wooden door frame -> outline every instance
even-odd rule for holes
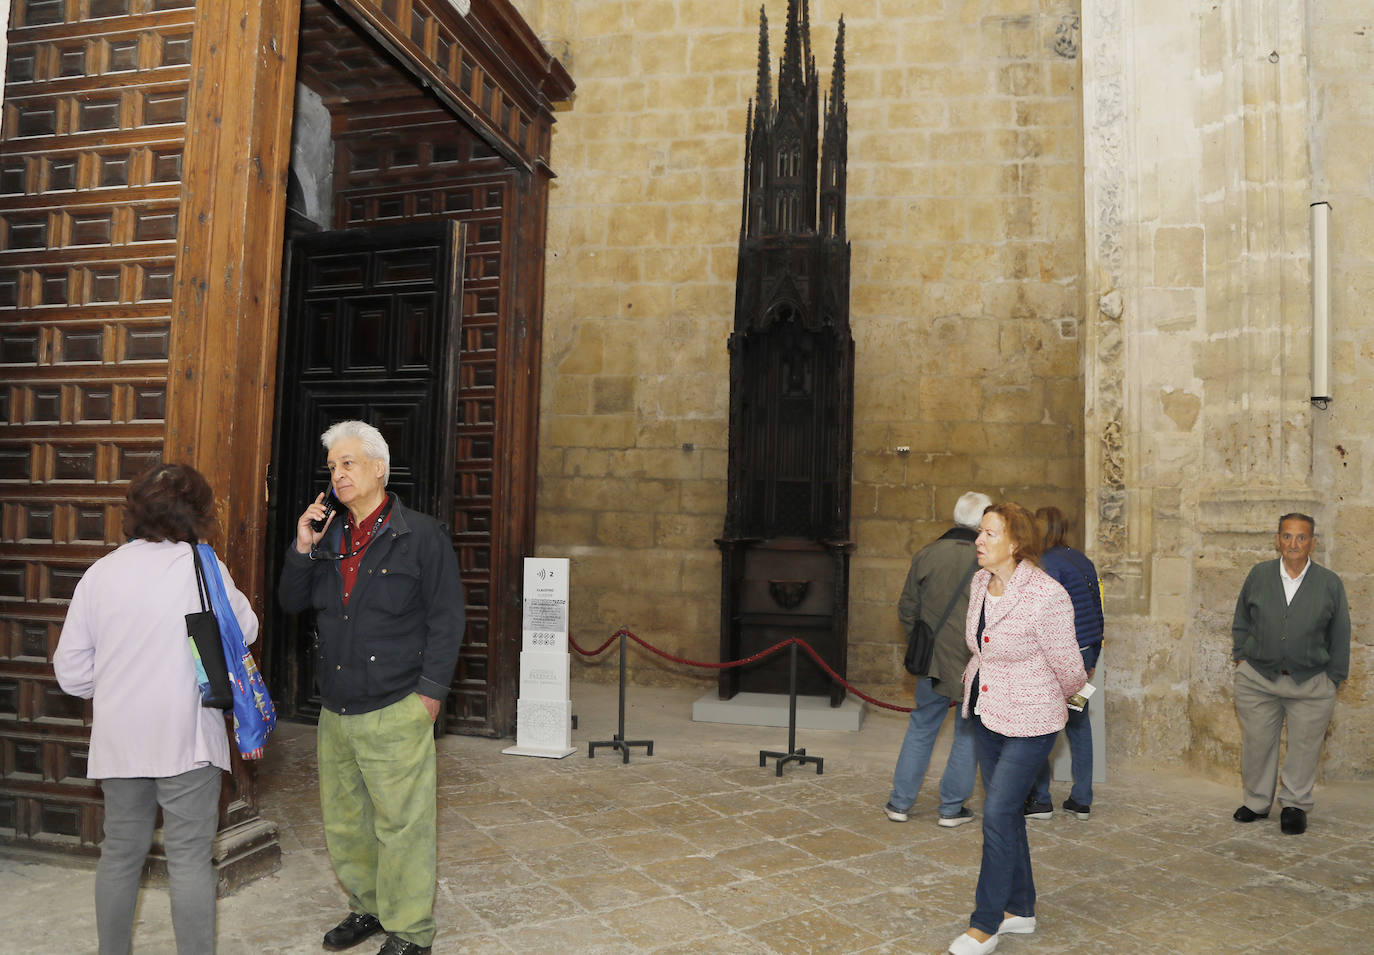
[[[184,175],[173,295],[164,458],[189,463],[205,474],[216,494],[223,558],[258,614],[262,614],[266,524],[265,483],[272,430],[282,257],[300,9],[298,0],[219,0],[196,4],[192,60],[194,65],[183,166]]]
[[[299,0],[220,0],[196,5],[192,87],[172,317],[165,455],[203,470],[217,494],[225,561],[260,616],[272,591],[266,578],[267,480],[273,441],[286,192],[299,34]],[[574,85],[560,62],[550,57],[508,0],[491,0],[464,18],[445,3],[415,0],[430,20],[423,46],[369,3],[347,0],[339,10],[364,11],[368,26],[413,74],[435,88],[456,118],[501,144],[501,153],[512,161],[514,209],[509,213],[513,275],[503,307],[498,399],[509,433],[498,435],[496,477],[510,491],[493,511],[492,563],[500,569],[490,599],[490,639],[494,641],[490,729],[497,736],[514,732],[521,607],[521,560],[534,549],[539,363],[541,358],[550,135],[554,120],[551,103],[570,99]],[[477,68],[469,90],[436,59],[434,31],[445,27]],[[497,104],[487,107],[474,92],[485,77],[498,84]],[[503,96],[518,108],[502,123]]]

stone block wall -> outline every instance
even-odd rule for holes
[[[827,1],[812,3],[813,47],[825,82],[837,14],[846,14],[851,143],[849,220],[854,249],[853,317],[857,368],[850,674],[888,699],[905,693],[893,607],[911,552],[943,530],[955,497],[969,486],[1034,505],[1054,501],[1084,524],[1085,548],[1103,571],[1108,614],[1108,756],[1188,765],[1233,780],[1240,760],[1229,660],[1231,610],[1247,569],[1270,555],[1277,514],[1302,509],[1318,517],[1318,558],[1346,579],[1355,631],[1352,669],[1323,752],[1326,778],[1363,778],[1374,772],[1370,678],[1374,584],[1368,545],[1374,521],[1374,348],[1366,343],[1374,294],[1374,112],[1367,79],[1374,70],[1374,0],[1332,5],[1256,0],[1198,6],[1179,0],[1086,0],[1075,2]],[[578,101],[560,117],[551,230],[539,526],[540,551],[574,558],[573,628],[585,644],[623,624],[674,653],[715,659],[720,561],[711,541],[723,517],[726,379],[745,104],[753,89],[757,5],[726,0],[525,0],[527,16],[579,79]],[[1309,202],[1332,202],[1333,404],[1310,407]],[[680,683],[693,675],[638,653],[631,662],[638,681]],[[785,4],[769,6],[776,52]]]
[[[1324,753],[1323,771],[1331,778],[1374,778],[1374,569],[1370,542],[1374,540],[1374,362],[1370,331],[1374,321],[1374,111],[1369,81],[1374,62],[1374,1],[1356,0],[1350,3],[1314,6],[1310,51],[1314,122],[1311,143],[1312,201],[1327,200],[1331,205],[1332,403],[1326,411],[1313,410],[1313,470],[1323,522],[1318,531],[1326,562],[1342,575],[1350,601],[1353,630],[1351,679],[1343,687]]]
[[[837,20],[845,16],[849,132],[849,235],[853,244],[852,325],[857,349],[849,675],[854,682],[891,699],[906,698],[895,604],[912,553],[947,528],[955,498],[970,488],[1035,506],[1053,502],[1075,517],[1082,510],[1082,143],[1076,3],[1031,2],[944,3],[885,0],[812,0],[811,49],[827,89]],[[548,255],[537,535],[540,553],[573,559],[572,625],[575,640],[594,646],[621,624],[669,652],[709,661],[718,659],[720,560],[714,543],[724,516],[728,389],[726,340],[732,325],[746,109],[756,78],[759,3],[754,0],[528,0],[521,9],[552,50],[561,51],[578,85],[576,101],[557,117]],[[650,683],[713,679],[637,653],[630,662],[635,680]],[[786,3],[767,0],[771,51],[780,55]],[[610,660],[590,672],[615,676]]]
[[[1084,0],[1083,21],[1087,329],[1086,447],[1089,549],[1107,575],[1110,752],[1119,757],[1182,761],[1221,778],[1236,779],[1241,747],[1233,703],[1230,624],[1237,593],[1251,565],[1272,557],[1276,517],[1292,509],[1316,515],[1319,560],[1347,581],[1355,630],[1352,669],[1324,748],[1323,772],[1328,779],[1372,775],[1368,621],[1374,612],[1366,535],[1372,488],[1365,479],[1374,366],[1368,347],[1371,211],[1369,72],[1374,51],[1366,24],[1374,10],[1369,0],[1336,7],[1258,0],[1199,8],[1182,0]],[[1327,410],[1312,407],[1309,202],[1332,202],[1334,400]]]

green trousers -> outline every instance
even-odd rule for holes
[[[412,694],[380,710],[356,715],[342,715],[322,709],[317,729],[317,751],[322,814],[327,845],[333,869],[349,897],[351,911],[376,915],[388,933],[425,948],[431,945],[435,932],[433,905],[436,889],[436,775],[433,724],[419,696]]]

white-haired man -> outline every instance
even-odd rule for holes
[[[884,812],[894,822],[906,822],[928,768],[935,740],[948,714],[953,711],[955,722],[954,738],[940,783],[939,826],[954,828],[972,820],[973,812],[964,805],[974,790],[977,759],[972,726],[961,714],[963,672],[970,656],[964,633],[971,577],[977,568],[975,542],[984,510],[993,503],[987,495],[969,491],[960,497],[953,511],[955,526],[914,555],[898,607],[898,616],[909,639],[919,619],[935,631],[935,645],[927,672],[918,678],[908,727],[894,771],[893,786]]]
[[[433,725],[448,691],[464,633],[465,613],[458,567],[448,530],[435,519],[408,509],[387,490],[389,450],[381,432],[361,421],[343,421],[322,434],[333,491],[343,510],[327,518],[323,493],[299,515],[296,539],[287,551],[279,587],[279,600],[287,612],[317,611],[316,670],[322,701],[317,737],[321,807],[328,850],[337,877],[349,896],[350,914],[323,937],[326,950],[348,949],[380,931],[389,933],[379,955],[428,954],[435,932],[433,909],[436,884],[436,779]]]

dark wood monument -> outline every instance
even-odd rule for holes
[[[846,671],[854,346],[849,325],[849,249],[845,228],[847,111],[844,100],[843,20],[839,24],[830,90],[820,131],[819,88],[810,45],[808,4],[790,0],[776,102],[771,91],[766,15],[761,10],[757,94],[747,119],[745,171],[734,327],[730,340],[730,431],[726,520],[718,545],[722,553],[721,659],[740,659],[794,635],[806,640],[841,677]],[[755,665],[722,671],[718,693],[726,700],[740,691],[787,692],[787,656],[779,654]],[[800,693],[825,694],[838,706],[845,691],[805,656],[797,680]]]

